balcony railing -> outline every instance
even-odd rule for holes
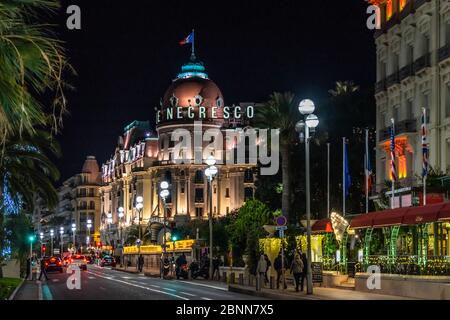
[[[399,83],[399,74],[400,73],[396,72],[387,77],[386,82],[386,87],[388,88],[394,85]]]
[[[443,61],[444,60],[449,57],[450,57],[450,42],[443,47],[441,47],[438,51],[438,58],[439,62]]]
[[[416,73],[428,67],[430,67],[430,54],[428,53],[426,54],[414,61],[413,68],[415,73]]]
[[[380,81],[378,81],[375,85],[375,93],[378,93],[386,90],[386,80],[384,79]]]
[[[399,81],[401,81],[413,75],[413,65],[412,63],[408,65],[404,67],[402,67],[399,71]]]
[[[417,132],[417,123],[416,119],[408,119],[410,120],[405,120],[397,122],[395,126],[395,128],[396,134],[409,133],[413,133]],[[389,139],[390,137],[390,127],[386,127],[380,132],[379,141],[383,141]]]

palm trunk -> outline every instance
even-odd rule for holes
[[[290,216],[291,194],[291,187],[290,166],[289,147],[285,144],[281,144],[280,147],[281,158],[282,170],[282,181],[283,185],[282,194],[282,214],[289,220]]]

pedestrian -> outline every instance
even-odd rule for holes
[[[43,257],[40,262],[40,274],[38,280],[42,280],[41,279],[42,276],[43,274],[48,282],[48,277],[46,271],[45,264],[45,260]]]
[[[300,256],[303,263],[303,271],[301,275],[301,291],[303,291],[304,285],[304,281],[307,276],[308,269],[307,262],[307,257],[305,253],[301,253],[301,255]]]
[[[26,261],[26,275],[25,280],[29,280],[31,273],[31,257],[28,257]]]
[[[290,268],[290,272],[294,275],[295,283],[295,289],[297,293],[299,290],[300,280],[302,277],[303,269],[303,262],[300,255],[296,253],[293,260]]]
[[[144,259],[142,255],[139,255],[138,260],[138,268],[139,272],[142,272],[144,263]]]
[[[276,258],[274,262],[274,267],[277,273],[277,289],[279,289],[279,284],[280,278],[283,278],[283,285],[284,289],[287,289],[287,286],[285,277],[283,275],[283,270],[284,272],[283,265],[283,261],[280,253]],[[284,267],[285,269],[287,265],[287,261],[285,257],[284,258]]]
[[[267,262],[265,258],[264,254],[261,254],[258,262],[256,271],[258,278],[258,285],[260,289],[262,286],[263,281],[265,278],[265,277],[267,270]]]
[[[266,268],[265,277],[265,283],[267,284],[269,281],[268,276],[268,272],[271,266],[271,264],[270,259],[269,259],[267,254],[264,254],[265,259],[267,264]]]
[[[219,272],[220,262],[221,262],[219,257],[217,256],[215,256],[213,260],[213,270],[212,279],[213,281],[216,273],[217,272],[218,279],[220,282],[220,270]]]

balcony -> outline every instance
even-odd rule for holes
[[[375,93],[378,93],[386,90],[386,80],[384,79],[380,81],[378,81],[375,85]]]
[[[409,120],[405,120],[397,122],[395,126],[396,135],[404,133],[416,133],[417,131],[417,120],[415,119],[407,119]],[[386,127],[380,131],[379,141],[384,141],[390,139],[390,127]]]
[[[408,65],[404,67],[402,67],[399,71],[399,81],[401,81],[413,75],[413,65],[412,63]]]
[[[450,42],[443,47],[441,47],[438,51],[438,61],[440,62],[444,60],[449,57],[450,57]]]
[[[202,197],[195,197],[195,203],[204,203],[204,198]]]
[[[415,0],[414,3],[414,9],[416,10],[420,7],[427,2],[429,2],[429,0]]]
[[[386,78],[386,88],[388,88],[394,85],[399,83],[399,72],[396,72],[390,75]]]
[[[413,67],[414,73],[417,73],[422,70],[428,67],[430,67],[430,54],[428,53],[426,54],[414,61]]]

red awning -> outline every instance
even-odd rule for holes
[[[397,225],[401,225],[403,220],[404,215],[405,215],[410,208],[406,207],[404,208],[399,208],[388,210],[380,211],[376,217],[374,217],[373,222],[373,227],[384,227]]]
[[[405,215],[403,219],[403,225],[411,225],[428,223],[432,222],[436,222],[438,219],[438,215],[441,209],[444,205],[442,202],[437,204],[432,204],[424,206],[415,207],[411,207]]]
[[[362,214],[352,219],[350,223],[350,228],[355,229],[359,229],[372,227],[373,225],[373,219],[380,213],[378,212],[370,212],[372,213]]]
[[[333,232],[332,224],[330,219],[323,219],[315,222],[313,226],[311,227],[311,231],[314,232],[318,233],[323,232]]]
[[[450,203],[445,203],[439,211],[438,218],[439,221],[445,221],[450,220]]]

